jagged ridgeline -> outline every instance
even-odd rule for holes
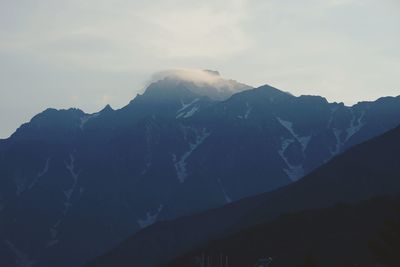
[[[0,265],[13,267],[22,262],[27,266],[77,266],[111,248],[128,236],[160,220],[171,219],[216,207],[250,196],[269,191],[296,181],[314,169],[350,147],[393,128],[400,123],[400,97],[385,97],[373,102],[362,102],[350,107],[337,103],[331,103],[319,96],[294,96],[267,85],[255,88],[230,80],[223,79],[217,72],[207,71],[183,72],[163,73],[148,86],[144,93],[137,96],[125,107],[114,111],[109,105],[97,113],[87,114],[78,109],[59,110],[49,109],[39,114],[23,125],[9,138],[0,142]]]

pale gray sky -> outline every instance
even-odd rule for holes
[[[267,83],[296,95],[305,94],[318,94],[326,97],[331,101],[339,101],[351,104],[361,100],[373,100],[382,95],[400,95],[400,0],[171,0],[0,0],[0,138],[8,137],[19,125],[47,107],[63,108],[78,107],[87,112],[96,112],[109,102],[115,109],[127,104],[144,86],[154,72],[174,68],[194,68],[219,70],[223,76],[256,86]]]

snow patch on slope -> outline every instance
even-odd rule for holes
[[[47,158],[44,166],[42,170],[43,171],[40,171],[32,182],[29,186],[28,188],[29,190],[31,189],[38,183],[39,179],[47,173],[49,169],[50,163],[51,158],[49,158],[51,157]]]
[[[50,240],[47,242],[46,247],[47,248],[51,247],[57,244],[59,241],[57,238],[59,231],[59,227],[69,210],[72,206],[72,197],[76,190],[80,173],[81,172],[76,170],[74,155],[70,154],[69,157],[69,161],[64,162],[65,166],[69,173],[73,181],[71,187],[68,189],[63,191],[66,200],[64,203],[63,217],[58,220],[49,230],[50,234]],[[83,192],[81,188],[79,188],[79,194],[81,195]]]
[[[200,107],[198,106],[194,106],[196,107],[192,107],[192,109],[187,112],[187,113],[183,115],[183,118],[188,118],[192,116],[198,111]]]
[[[193,128],[192,130],[194,131],[196,138],[194,143],[189,143],[189,149],[185,152],[183,154],[179,160],[177,160],[177,156],[173,153],[172,157],[176,171],[179,182],[183,183],[187,177],[188,176],[187,169],[187,159],[191,156],[192,152],[196,150],[204,141],[209,135],[210,135],[204,127],[201,131],[198,130]]]
[[[182,108],[177,111],[176,114],[176,118],[186,118],[190,117],[196,113],[199,109],[199,106],[194,105],[195,103],[199,101],[199,99],[197,98],[187,104],[184,104],[181,100]]]
[[[356,117],[353,112],[352,110],[352,118],[350,123],[350,127],[346,129],[346,134],[347,134],[344,142],[346,142],[361,129],[364,125],[364,124],[362,121],[363,117],[364,119],[365,112],[362,113],[358,119]]]
[[[306,149],[311,139],[311,136],[300,136],[296,133],[295,132],[293,128],[293,123],[289,121],[286,121],[278,117],[277,118],[277,119],[282,126],[287,129],[290,133],[300,144],[302,148],[303,154]]]
[[[246,102],[246,106],[247,110],[245,111],[244,115],[242,115],[236,116],[240,119],[248,119],[249,116],[252,110],[252,107],[248,104],[250,103]]]
[[[333,133],[335,137],[336,141],[336,142],[334,150],[331,150],[332,157],[340,153],[343,149],[347,141],[358,132],[359,132],[364,125],[362,121],[364,117],[365,113],[364,111],[357,119],[353,112],[354,111],[351,111],[352,115],[352,118],[350,122],[350,126],[346,129],[343,131],[343,130],[335,128],[333,128]],[[342,134],[344,131],[345,133],[346,135],[343,141]]]
[[[13,253],[15,257],[15,262],[17,267],[32,267],[34,266],[36,262],[35,260],[31,260],[28,255],[20,250],[11,242],[7,240],[4,240],[5,243]]]
[[[333,156],[338,154],[342,149],[344,144],[341,139],[342,130],[334,128],[333,127],[333,132],[336,140],[335,149],[330,151]]]
[[[71,188],[64,190],[64,194],[66,198],[66,202],[64,204],[65,208],[64,213],[65,215],[67,213],[69,208],[72,206],[71,199],[72,196],[76,189],[79,176],[79,173],[81,172],[77,172],[75,168],[75,159],[73,155],[71,153],[70,156],[70,160],[69,162],[65,162],[65,165],[71,176],[73,180],[73,182]]]
[[[144,228],[149,226],[155,223],[156,222],[159,215],[163,208],[163,205],[160,205],[158,209],[154,212],[150,211],[146,212],[146,217],[143,219],[138,219],[137,222],[141,228]]]
[[[278,153],[285,163],[288,168],[283,169],[284,171],[287,175],[292,181],[296,181],[303,176],[304,176],[304,170],[303,165],[294,165],[290,164],[289,159],[285,156],[285,152],[288,147],[296,140],[293,139],[284,139],[282,142],[281,147]]]
[[[232,200],[228,195],[219,177],[217,180],[221,189],[222,192],[225,199],[226,203],[231,203],[232,201]]]
[[[83,130],[84,130],[84,127],[86,123],[90,120],[99,116],[101,114],[99,113],[93,113],[95,114],[86,115],[81,118],[80,125],[80,129]]]

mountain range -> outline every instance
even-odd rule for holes
[[[230,266],[251,266],[260,259],[272,257],[274,261],[273,266],[299,266],[310,252],[316,254],[323,266],[345,266],[351,263],[359,264],[371,262],[371,255],[367,253],[369,239],[373,239],[383,226],[386,219],[399,219],[399,199],[380,199],[368,201],[368,199],[383,196],[400,196],[400,126],[383,135],[356,146],[338,156],[295,183],[273,191],[238,201],[227,206],[191,216],[165,222],[160,222],[134,235],[109,252],[91,262],[87,267],[130,266],[166,266],[170,267],[199,266],[196,262],[204,255],[216,259],[222,254],[230,258]],[[359,205],[358,201],[367,201]]]
[[[204,243],[206,238],[219,237],[251,225],[255,221],[269,220],[282,212],[297,211],[292,205],[311,208],[324,207],[341,199],[332,197],[337,191],[322,191],[330,183],[314,185],[307,197],[298,192],[276,193],[306,184],[310,178],[299,179],[308,174],[313,176],[320,171],[319,167],[328,162],[335,162],[336,156],[356,145],[386,132],[400,124],[400,97],[384,97],[372,102],[361,102],[350,107],[340,103],[330,103],[321,96],[295,96],[267,85],[255,88],[230,80],[223,80],[217,72],[206,71],[207,75],[212,75],[212,83],[202,83],[175,76],[167,76],[150,84],[143,94],[137,96],[125,107],[114,111],[109,105],[97,113],[87,114],[78,109],[59,110],[47,109],[19,128],[10,138],[0,141],[0,265],[13,267],[26,266],[77,266],[111,249],[133,233],[133,247],[147,239],[149,246],[141,244],[128,262],[144,267],[170,260],[188,249]],[[355,200],[365,198],[369,193],[361,190],[356,193],[350,190],[342,193],[345,201],[349,193]],[[175,219],[226,205],[223,212],[212,210],[194,217]],[[268,213],[251,212],[260,202]],[[158,249],[163,250],[160,257],[149,257]],[[320,194],[327,198],[315,200],[311,194]],[[240,227],[229,223],[240,219]],[[183,241],[174,238],[175,231]],[[268,195],[252,196],[271,191]],[[258,202],[272,197],[271,201]],[[361,185],[354,182],[354,187]]]
[[[370,241],[378,237],[388,220],[400,222],[400,157],[400,126],[385,134],[351,149],[291,186],[264,195],[262,201],[242,218],[247,225],[252,224],[256,226],[240,231],[229,237],[212,243],[197,250],[197,255],[190,254],[170,264],[169,266],[194,266],[193,259],[204,253],[216,256],[220,254],[229,255],[232,267],[250,265],[267,256],[273,256],[273,266],[298,266],[310,254],[314,255],[320,266],[380,266],[369,246]],[[391,252],[389,247],[386,252]],[[362,200],[362,203],[354,203]]]

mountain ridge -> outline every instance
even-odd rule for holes
[[[268,222],[283,214],[331,207],[338,202],[347,203],[352,203],[378,196],[390,194],[400,195],[400,180],[398,174],[400,170],[400,160],[395,157],[399,152],[400,127],[397,127],[382,135],[352,148],[346,152],[336,157],[301,180],[295,183],[268,193],[247,198],[217,209],[211,210],[189,217],[180,218],[173,221],[158,223],[131,237],[109,252],[89,263],[84,267],[104,267],[116,265],[123,267],[135,263],[141,266],[159,266],[196,248],[196,254],[188,253],[190,257],[183,261],[178,260],[168,266],[186,266],[190,264],[187,260],[197,255],[204,245],[213,240],[217,240],[249,227]],[[382,182],[380,171],[384,171],[388,174]],[[363,162],[364,164],[351,164],[351,162]],[[362,165],[370,166],[366,171]],[[158,257],[149,257],[150,253]],[[383,150],[387,154],[380,154]],[[362,172],[357,174],[357,170]],[[344,171],[348,175],[343,175]]]
[[[237,93],[222,102],[197,95],[184,86],[169,88],[178,94],[165,95],[169,87],[163,87],[161,81],[157,90],[139,96],[123,108],[115,110],[106,107],[100,112],[89,114],[77,109],[48,111],[23,126],[10,138],[0,142],[0,204],[3,208],[0,214],[4,219],[0,236],[13,243],[15,247],[43,265],[66,267],[81,264],[85,260],[96,256],[116,245],[126,237],[160,220],[168,220],[221,206],[246,197],[276,189],[299,179],[336,155],[359,143],[386,131],[400,123],[400,98],[385,99],[365,105],[349,107],[329,103],[318,97],[296,97],[269,86]],[[24,243],[19,239],[22,230],[32,233]],[[78,239],[80,245],[67,257],[66,252],[75,247]],[[44,207],[48,211],[38,216],[33,216]],[[5,246],[4,251],[10,254],[10,249]]]
[[[216,266],[220,259],[223,254],[224,265],[227,260],[231,267],[249,266],[256,263],[269,262],[271,266],[301,266],[311,259],[317,264],[325,266],[377,266],[380,262],[371,245],[374,241],[378,239],[387,222],[398,222],[400,204],[399,197],[387,197],[377,197],[352,204],[340,203],[328,208],[284,214],[269,222],[257,225],[234,234],[224,239],[210,241],[206,246],[184,255],[166,265],[167,267],[195,266],[200,259],[209,258]]]

